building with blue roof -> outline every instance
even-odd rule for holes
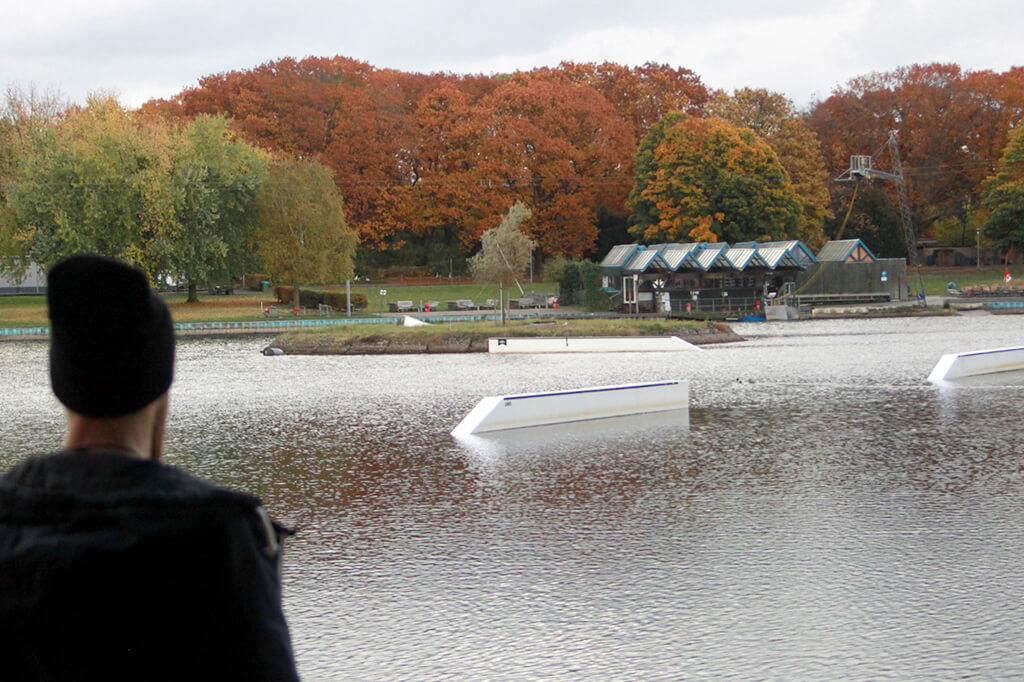
[[[871,299],[900,300],[905,289],[906,272],[904,259],[877,259],[860,240],[829,241],[816,256],[801,240],[771,242],[715,243],[630,244],[614,246],[600,264],[602,290],[609,294],[612,308],[625,313],[697,313],[758,314],[768,304],[784,299],[795,305],[818,300]]]

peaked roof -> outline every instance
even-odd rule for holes
[[[758,251],[781,249],[788,253],[796,261],[803,265],[815,262],[816,258],[809,248],[802,242],[798,240],[782,241],[768,242],[757,244]]]
[[[632,257],[635,252],[643,247],[637,244],[629,244],[627,245],[618,245],[613,247],[605,257],[599,266],[603,267],[621,267]]]
[[[674,243],[670,244],[662,244],[656,245],[650,248],[656,249],[671,269],[675,271],[681,268],[684,264],[691,263],[690,267],[694,267],[696,262],[693,258],[694,254],[704,249],[706,245],[702,243],[689,243],[683,244]]]
[[[624,271],[637,272],[643,272],[653,267],[665,270],[669,269],[668,265],[665,261],[655,249],[641,249],[636,251],[623,266]]]
[[[850,239],[848,240],[837,240],[826,243],[819,252],[817,256],[817,261],[843,262],[847,261],[858,249],[862,249],[862,255],[867,256],[866,260],[863,256],[854,260],[865,262],[878,260],[875,256],[860,239]]]
[[[731,246],[727,243],[667,243],[649,246],[635,244],[619,245],[612,248],[601,263],[601,267],[637,273],[653,268],[670,271],[678,271],[683,269],[708,271],[712,268],[724,268],[740,271],[750,268],[804,268],[816,260],[814,254],[799,240],[763,243],[745,242]]]
[[[756,248],[744,247],[731,247],[725,253],[725,257],[735,270],[743,270],[749,267],[767,267],[767,263],[762,255],[761,256]]]
[[[728,260],[724,258],[724,254],[729,247],[727,243],[718,243],[714,244],[709,244],[694,256],[700,268],[706,271],[715,266],[732,267]]]

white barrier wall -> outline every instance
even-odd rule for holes
[[[503,396],[484,397],[451,433],[455,438],[483,432],[655,412],[689,408],[689,386],[687,381],[666,381],[654,383],[585,388],[566,391]]]

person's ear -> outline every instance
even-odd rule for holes
[[[157,399],[153,419],[152,428],[151,459],[158,460],[164,455],[164,447],[165,429],[169,411],[169,392],[166,392]]]

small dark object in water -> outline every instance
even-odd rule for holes
[[[284,351],[278,347],[267,346],[260,352],[265,356],[273,356],[284,355]]]

